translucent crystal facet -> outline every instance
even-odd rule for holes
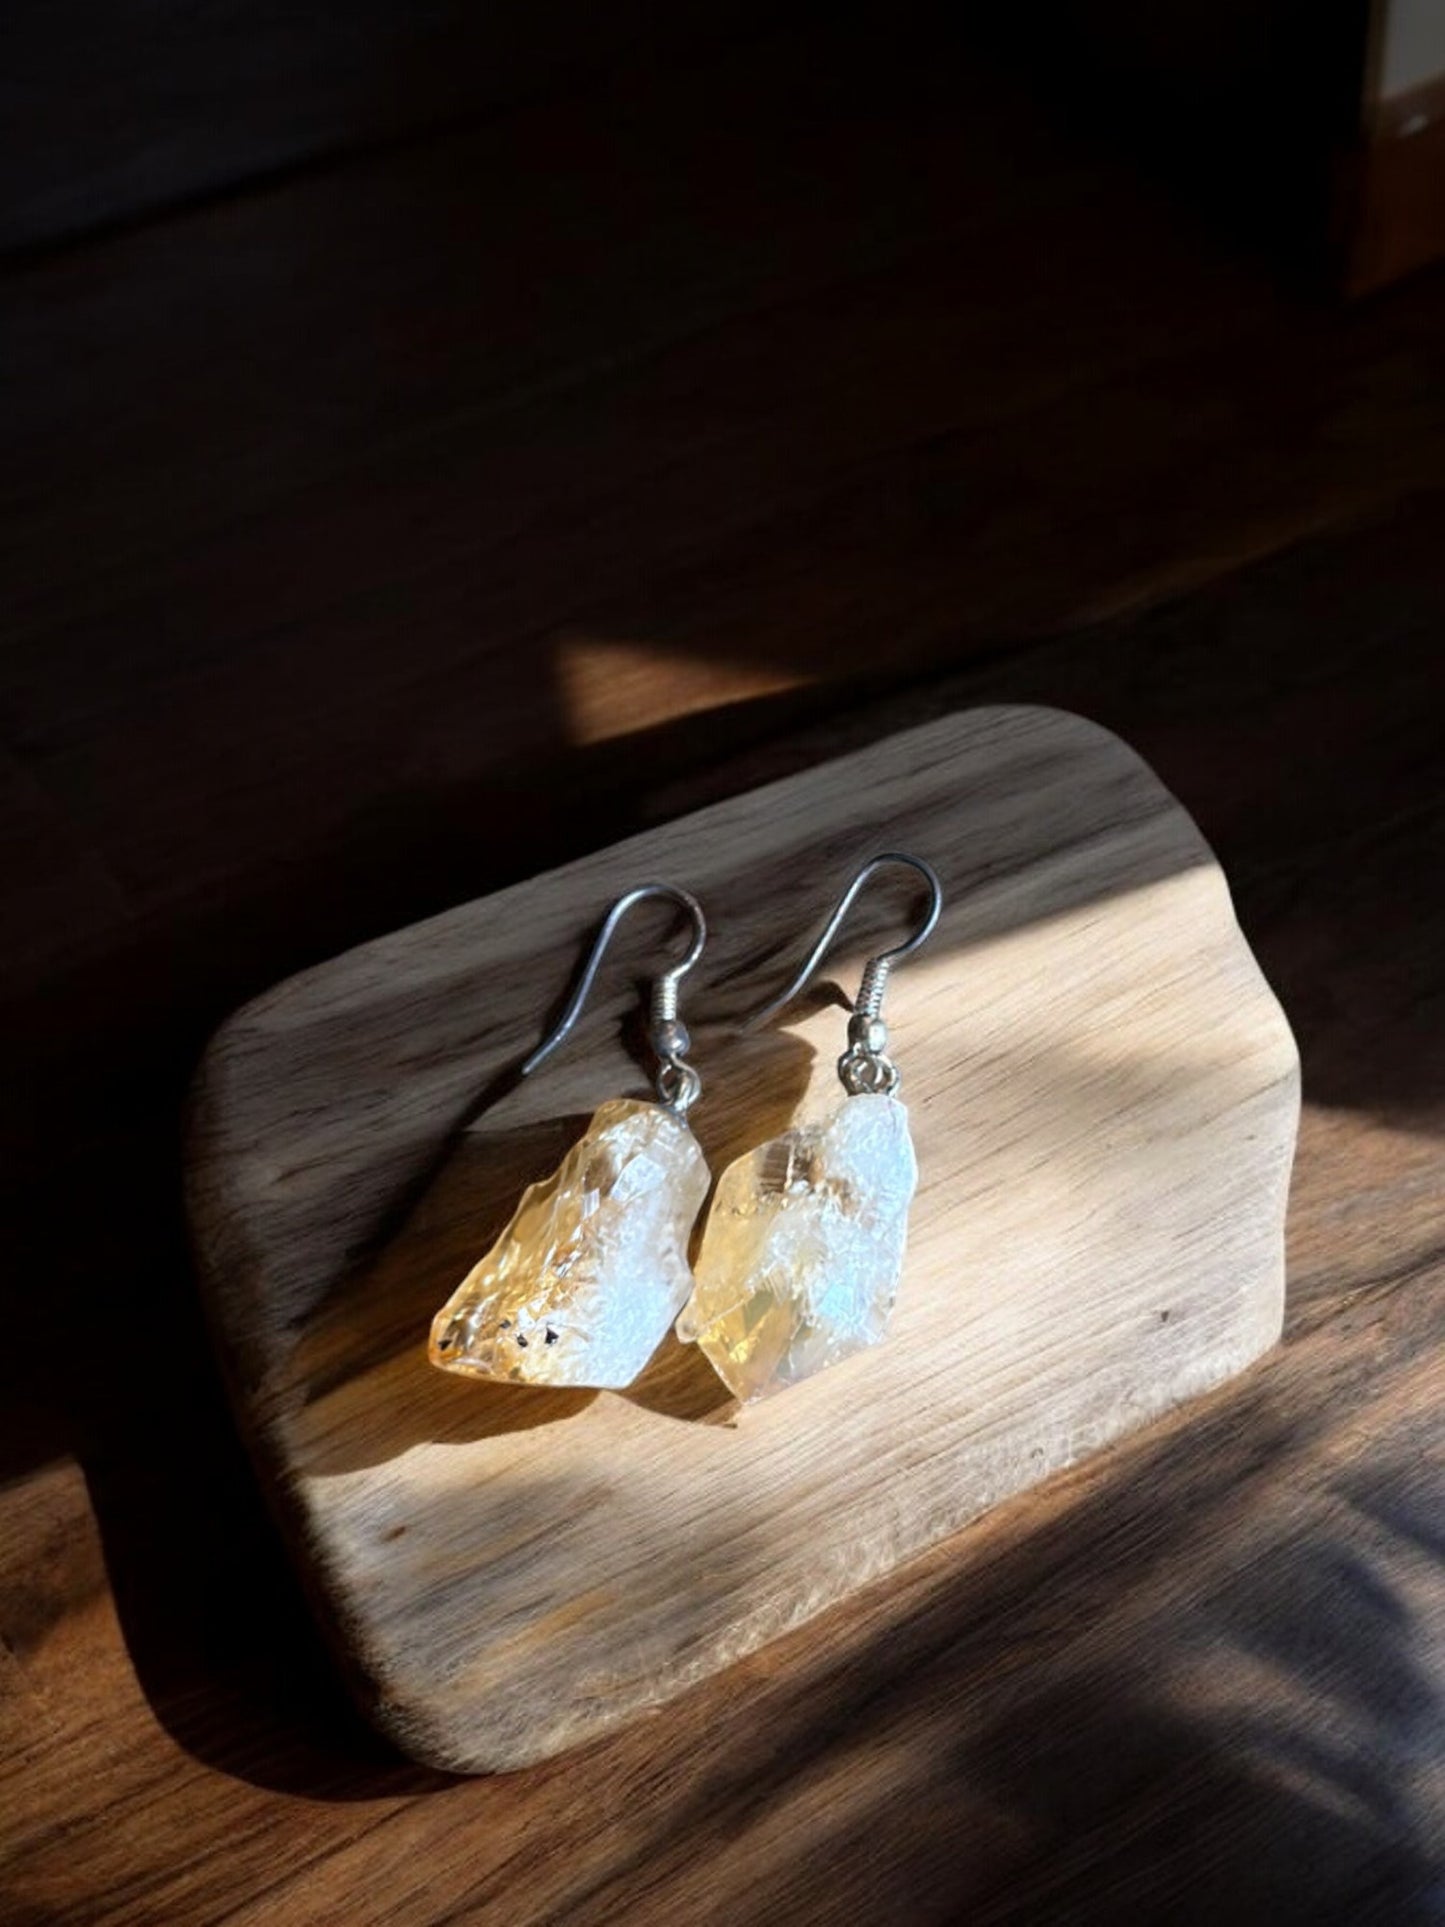
[[[826,1123],[796,1127],[731,1164],[719,1180],[697,1263],[695,1288],[676,1325],[679,1338],[697,1343],[736,1397],[749,1401],[786,1386],[881,1340],[889,1323],[903,1260],[908,1210],[918,1177],[905,1107],[892,1096],[867,1094],[849,1097]]]
[[[495,1245],[469,1274],[433,1321],[429,1357],[440,1368],[494,1380],[553,1386],[616,1388],[627,1385],[642,1370],[693,1286],[687,1255],[690,1235],[709,1182],[701,1149],[685,1122],[659,1104],[618,1099],[599,1107],[585,1134],[551,1176],[529,1187]]]

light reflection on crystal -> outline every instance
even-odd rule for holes
[[[878,1341],[884,1337],[896,1296],[917,1169],[905,1108],[895,1097],[869,1094],[850,1097],[826,1123],[796,1127],[731,1164],[719,1180],[696,1266],[696,1286],[676,1325],[679,1339],[697,1342],[735,1396],[749,1401],[797,1381]]]
[[[528,1188],[494,1247],[476,1265],[433,1321],[429,1357],[440,1368],[503,1382],[620,1389],[640,1373],[693,1287],[687,1260],[688,1241],[709,1182],[702,1151],[686,1124],[660,1104],[617,1099],[600,1107],[583,1136],[551,1176]]]

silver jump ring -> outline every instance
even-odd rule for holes
[[[840,1080],[850,1095],[875,1094],[893,1094],[900,1084],[900,1073],[896,1065],[886,1055],[873,1053],[852,1045],[839,1059],[837,1067]]]
[[[655,1088],[664,1106],[684,1117],[701,1092],[702,1084],[700,1075],[691,1064],[679,1057],[667,1057],[660,1062],[655,1077]]]

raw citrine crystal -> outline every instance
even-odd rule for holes
[[[474,1267],[432,1323],[429,1357],[440,1368],[487,1379],[552,1386],[620,1388],[641,1372],[693,1286],[687,1259],[689,1238],[709,1182],[701,1148],[677,1114],[655,1103],[619,1099],[599,1107],[585,1134],[550,1177],[529,1187],[496,1244]]]
[[[850,1096],[826,1123],[794,1128],[731,1164],[720,1178],[697,1260],[694,1292],[676,1324],[679,1338],[697,1342],[735,1396],[748,1401],[780,1389],[879,1341],[886,1333],[903,1260],[908,1210],[918,1176],[905,1107],[890,1095]]]

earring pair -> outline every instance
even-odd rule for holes
[[[654,979],[646,1002],[656,1102],[623,1098],[603,1103],[557,1171],[525,1191],[510,1222],[433,1321],[429,1353],[433,1365],[466,1375],[511,1383],[621,1389],[642,1371],[671,1324],[681,1342],[697,1344],[732,1393],[745,1402],[785,1387],[883,1338],[896,1296],[918,1168],[881,1010],[890,969],[925,943],[941,914],[942,888],[932,867],[918,857],[886,852],[869,860],[853,878],[793,980],[744,1026],[755,1030],[796,999],[823,961],[860,892],[879,868],[901,863],[921,875],[930,893],[925,917],[907,940],[869,959],[851,1013],[838,1073],[846,1098],[825,1122],[798,1125],[732,1162],[719,1178],[692,1268],[688,1247],[711,1182],[703,1151],[686,1120],[702,1089],[679,1010],[680,985],[701,957],[708,935],[703,908],[691,893],[668,883],[648,883],[617,899],[600,927],[559,1024],[520,1069],[523,1077],[535,1072],[572,1033],[617,926],[636,904],[653,897],[671,900],[690,917],[693,938],[685,955]]]

